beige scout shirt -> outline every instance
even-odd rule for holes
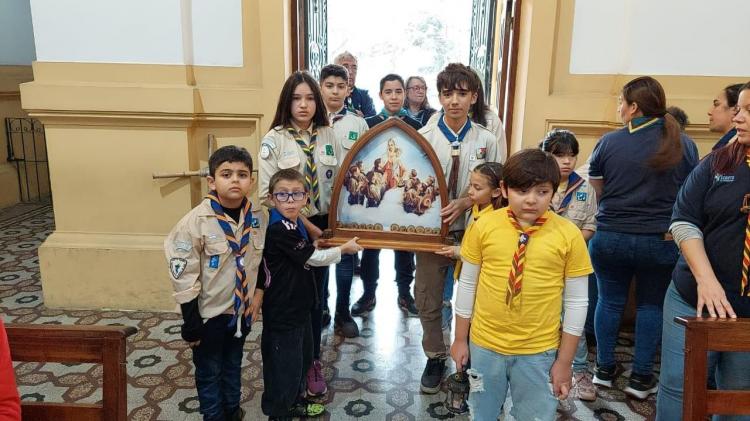
[[[187,303],[199,296],[199,310],[202,317],[206,319],[225,313],[233,313],[236,263],[230,247],[223,231],[217,221],[209,199],[205,199],[178,222],[163,242],[175,293],[173,295],[178,304]],[[261,206],[254,204],[251,210],[254,222],[251,231],[250,244],[245,255],[246,274],[249,284],[248,293],[253,295],[265,240],[265,233],[268,223],[267,215]],[[237,224],[231,218],[227,218],[238,236],[244,229],[243,223]],[[240,221],[244,220],[244,214],[240,215]]]
[[[337,119],[334,123],[334,117],[339,113],[329,113],[328,120],[333,122],[333,128],[337,142],[337,147],[336,154],[339,160],[339,165],[342,165],[348,153],[354,145],[356,141],[360,139],[368,129],[368,125],[364,119],[355,114],[347,111],[344,116]]]
[[[499,162],[499,155],[495,137],[489,130],[473,122],[471,128],[461,143],[459,161],[459,171],[457,185],[460,193],[456,197],[465,197],[468,193],[468,189],[471,171],[478,165],[485,162]],[[425,137],[434,150],[442,166],[446,182],[449,180],[452,163],[452,149],[451,144],[436,124],[430,126],[426,126],[419,130],[420,134]],[[459,218],[450,226],[449,231],[459,231],[465,229],[465,218]],[[448,204],[446,198],[441,198],[443,207]]]
[[[584,181],[572,194],[573,195],[567,207],[563,212],[558,214],[566,218],[575,224],[580,229],[584,229],[592,231],[596,231],[596,214],[598,209],[595,192],[588,182]],[[552,208],[557,212],[563,199],[567,187],[567,183],[560,185],[558,189],[553,196],[551,204]]]
[[[259,197],[267,203],[268,188],[271,176],[282,169],[294,168],[304,175],[307,156],[291,134],[284,128],[279,126],[269,131],[262,140],[259,155]],[[331,127],[319,127],[314,156],[317,169],[320,203],[320,209],[316,209],[311,201],[310,212],[305,212],[307,217],[319,214],[327,214],[335,178],[341,161],[338,156],[335,133]],[[306,130],[300,130],[295,127],[304,141],[309,144],[311,132]]]

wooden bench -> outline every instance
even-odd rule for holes
[[[34,402],[22,402],[22,415],[24,420],[126,421],[127,417],[127,399],[126,390],[127,378],[125,357],[126,353],[126,338],[137,331],[135,327],[117,326],[76,326],[54,325],[18,325],[8,324],[6,327],[12,360],[28,362],[102,363],[103,367],[103,381],[102,404],[89,404]]]
[[[676,317],[675,322],[685,326],[684,394],[683,399],[683,420],[705,421],[707,414],[737,415],[750,414],[750,391],[707,390],[707,351],[742,352],[750,352],[750,319],[715,319],[687,317]]]

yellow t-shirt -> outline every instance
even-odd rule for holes
[[[540,229],[531,235],[526,252],[526,259],[520,296],[515,298],[512,310],[505,302],[509,275],[513,256],[516,249],[519,235],[508,219],[506,207],[481,217],[463,239],[461,253],[463,260],[481,266],[477,288],[471,328],[471,340],[479,346],[505,355],[527,355],[542,352],[559,347],[563,290],[566,278],[585,276],[593,272],[586,245],[580,231],[573,223],[551,211],[545,212],[546,222]]]

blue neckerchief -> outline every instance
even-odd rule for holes
[[[390,117],[398,117],[409,116],[409,115],[408,111],[404,108],[402,107],[398,112],[394,114],[390,114],[384,107],[380,112],[379,115],[383,116],[385,120],[386,119]]]
[[[269,213],[269,226],[281,221],[287,221],[291,223],[295,223],[298,231],[303,238],[309,242],[309,236],[307,231],[300,217],[294,222],[283,216],[279,211],[274,208],[272,208]]]
[[[712,148],[712,150],[715,150],[727,145],[730,140],[736,136],[737,132],[736,128],[732,128],[732,129],[722,136],[719,140]]]
[[[438,121],[438,127],[451,144],[452,148],[457,148],[471,128],[471,120],[467,118],[466,124],[462,127],[457,136],[454,133],[446,124],[444,121],[444,114],[442,114]]]
[[[641,117],[636,117],[631,120],[628,124],[628,129],[631,134],[636,132],[647,127],[658,125],[663,125],[663,118],[650,116],[645,116]]]
[[[585,180],[578,175],[574,170],[569,176],[566,190],[563,199],[555,213],[559,214],[563,213],[568,206],[573,197],[573,193],[582,185]]]

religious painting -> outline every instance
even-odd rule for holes
[[[329,229],[324,234],[327,243],[333,245],[340,244],[355,236],[360,238],[359,243],[366,248],[384,248],[413,251],[433,251],[442,248],[448,227],[440,219],[440,210],[447,202],[447,189],[442,169],[431,146],[417,131],[399,119],[392,118],[371,129],[356,142],[344,160],[335,182],[329,214]]]

